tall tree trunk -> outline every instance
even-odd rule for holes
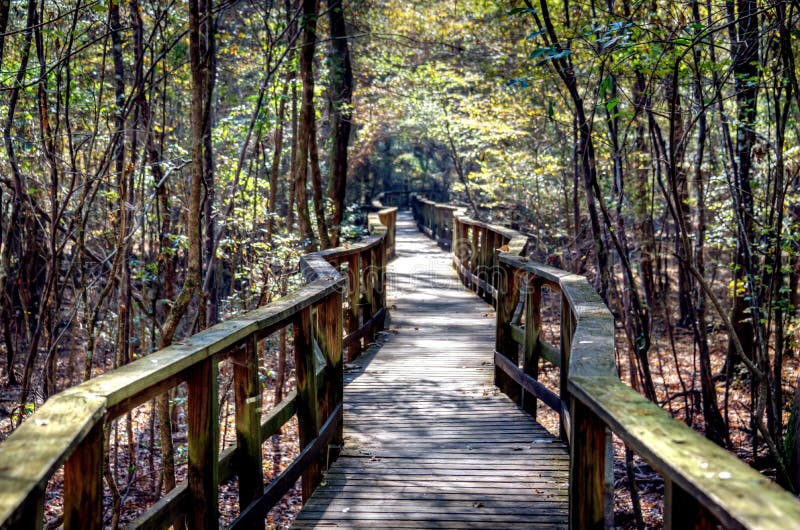
[[[315,217],[317,224],[319,238],[322,248],[326,249],[331,247],[331,242],[328,231],[328,226],[325,214],[325,200],[323,192],[323,186],[319,160],[319,154],[317,140],[316,122],[312,119],[309,140],[309,155],[310,169],[312,180],[312,191]]]
[[[273,238],[277,213],[277,204],[280,172],[282,159],[284,138],[284,126],[286,103],[290,81],[293,75],[291,72],[291,66],[289,63],[286,78],[281,90],[281,96],[279,99],[277,117],[277,128],[274,134],[273,156],[270,169],[268,200],[268,214],[266,230],[266,240],[269,245]]]
[[[758,319],[758,307],[754,313],[751,301],[755,296],[752,283],[755,274],[751,244],[755,241],[754,224],[754,205],[751,184],[752,152],[756,137],[754,126],[757,112],[757,104],[759,71],[758,58],[759,49],[758,6],[756,0],[727,0],[726,4],[733,61],[733,75],[735,82],[735,97],[737,105],[736,148],[735,158],[732,162],[734,183],[732,191],[737,219],[737,239],[734,269],[734,305],[731,318],[744,351],[754,358],[753,351],[756,344],[754,319]],[[729,362],[735,362],[734,348],[729,346]]]
[[[33,29],[36,24],[37,0],[28,0],[26,28],[24,34],[24,43],[19,67],[9,99],[6,122],[3,131],[4,141],[11,169],[13,195],[9,220],[5,234],[3,238],[0,261],[0,294],[6,299],[7,278],[10,273],[11,262],[12,239],[18,230],[22,217],[24,198],[24,189],[20,167],[13,144],[11,133],[13,128],[16,109],[28,65],[33,37]],[[30,355],[23,374],[21,398],[20,403],[24,405],[27,395],[31,368],[28,368]],[[5,303],[11,303],[7,299]]]
[[[331,138],[330,171],[327,193],[333,207],[330,223],[331,232],[330,237],[332,246],[337,246],[339,243],[344,212],[348,166],[348,148],[351,130],[353,77],[344,12],[344,0],[328,0],[328,12],[331,36],[330,57],[330,73],[331,121],[333,133]]]
[[[313,249],[315,245],[314,237],[308,205],[307,182],[309,165],[308,161],[311,136],[313,132],[314,108],[313,104],[314,86],[313,62],[316,40],[317,7],[317,0],[303,0],[303,36],[300,54],[300,73],[302,81],[302,101],[297,134],[298,142],[293,178],[295,185],[295,195],[297,206],[297,214],[303,246],[308,250]]]
[[[159,348],[165,348],[171,344],[180,321],[186,313],[200,286],[202,259],[201,217],[202,207],[205,156],[204,151],[208,114],[205,108],[207,100],[208,64],[204,59],[204,47],[201,36],[201,26],[205,17],[210,17],[211,11],[210,0],[201,7],[200,0],[189,0],[189,49],[192,85],[191,90],[191,148],[192,158],[186,229],[188,245],[188,261],[183,286],[172,306],[162,330],[159,342]],[[165,492],[175,488],[174,463],[174,453],[171,435],[171,424],[168,395],[164,394],[158,398],[158,411],[161,433],[164,485]]]
[[[209,6],[202,6],[203,12],[208,13],[201,26],[202,57],[204,72],[204,90],[205,94],[204,111],[204,134],[203,138],[204,146],[203,152],[204,160],[203,166],[204,184],[206,191],[204,204],[205,238],[205,262],[209,268],[207,285],[203,286],[203,294],[206,298],[206,317],[200,325],[205,326],[211,326],[219,321],[219,294],[217,284],[217,261],[213,258],[217,248],[215,237],[217,232],[216,214],[214,214],[215,202],[215,171],[213,154],[212,131],[214,120],[214,110],[213,101],[217,70],[216,51],[216,18],[212,16],[212,0],[204,0]]]

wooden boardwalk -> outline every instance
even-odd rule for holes
[[[363,356],[346,370],[344,400],[344,450],[299,515],[293,528],[399,528],[559,528],[567,526],[567,484],[569,464],[567,447],[493,387],[494,313],[491,308],[460,284],[450,265],[450,256],[417,231],[409,213],[399,216],[397,231],[397,257],[389,266],[389,304],[391,311],[391,331],[385,344],[377,352]]]

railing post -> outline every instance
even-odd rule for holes
[[[569,525],[571,530],[597,530],[613,527],[613,462],[611,442],[611,436],[605,424],[587,407],[577,399],[571,398],[572,438],[570,445],[569,507]]]
[[[449,241],[448,250],[452,250],[454,243],[454,236],[453,213],[453,209],[448,207],[449,208],[443,208],[443,218],[445,239]]]
[[[65,530],[76,529],[101,529],[103,525],[102,484],[103,450],[103,423],[101,422],[94,426],[68,459],[65,464],[64,506],[63,510]],[[38,522],[35,527],[41,527],[41,522],[43,518],[43,504],[37,502],[30,513]]]
[[[477,280],[477,273],[480,260],[480,230],[474,223],[471,227],[472,254],[470,258],[468,269],[471,276],[470,287],[474,292],[478,293],[478,283],[474,280]]]
[[[318,306],[316,311],[317,319],[316,335],[318,343],[326,361],[326,369],[323,373],[324,380],[323,393],[320,400],[320,414],[319,423],[323,424],[327,421],[331,414],[342,401],[343,395],[342,324],[342,295],[338,290],[331,294]],[[341,447],[343,439],[342,425],[340,422],[330,442],[331,446]],[[332,459],[339,455],[337,450],[330,453]],[[324,465],[328,455],[323,454],[322,458]]]
[[[454,261],[457,269],[456,272],[458,277],[465,286],[469,285],[467,274],[464,274],[463,269],[468,268],[469,249],[469,245],[466,239],[467,228],[456,216],[456,212],[452,211],[452,222],[454,227],[453,234],[453,238],[452,253],[455,258]]]
[[[188,513],[188,528],[193,530],[217,528],[219,523],[218,498],[219,473],[218,466],[219,440],[218,387],[218,363],[215,356],[211,356],[196,364],[190,369],[187,380],[188,395],[188,488],[191,508]]]
[[[396,209],[386,213],[379,213],[379,220],[386,228],[387,252],[390,258],[395,256],[396,248],[395,249],[396,227],[396,217],[397,211]]]
[[[386,243],[385,238],[374,251],[378,254],[375,260],[378,268],[377,271],[378,273],[374,287],[376,291],[374,296],[375,304],[373,314],[386,307],[386,272],[387,266]]]
[[[297,395],[297,416],[300,451],[318,436],[320,426],[317,393],[316,374],[313,351],[313,341],[311,323],[311,307],[306,307],[300,311],[296,317],[293,327],[294,335],[294,348]],[[322,476],[319,461],[312,461],[302,474],[302,499],[305,504],[320,482]]]
[[[389,257],[393,259],[396,255],[396,237],[397,215],[397,211],[396,209],[390,214],[389,218],[388,233],[388,238],[390,250]]]
[[[236,414],[235,418],[237,442],[235,465],[239,483],[239,504],[241,512],[263,493],[262,457],[260,419],[262,404],[258,372],[257,341],[255,337],[251,337],[246,340],[244,347],[238,349],[233,356],[233,368],[235,407]],[[262,518],[258,526],[263,529],[264,523]]]
[[[375,292],[374,286],[376,279],[377,273],[375,269],[377,266],[374,259],[375,253],[372,249],[368,249],[361,254],[361,263],[362,269],[359,273],[361,275],[361,289],[364,303],[361,309],[363,314],[363,322],[369,320],[374,314],[376,309]],[[374,331],[370,330],[367,338],[368,342],[374,339]]]
[[[355,253],[347,257],[348,269],[348,282],[347,299],[349,304],[349,308],[347,312],[347,330],[349,334],[358,331],[360,327],[359,316],[360,294],[360,253]],[[352,360],[358,356],[361,352],[361,339],[357,340],[352,340],[348,346],[348,360]]]
[[[500,235],[490,229],[487,231],[491,234],[490,239],[490,252],[489,256],[490,260],[490,282],[496,293],[500,286],[499,272],[500,273],[498,248],[503,247],[501,243],[502,239]],[[488,301],[496,306],[496,300],[492,297],[490,292]]]
[[[703,530],[713,530],[717,528],[717,520],[709,511],[683,489],[671,480],[665,478],[664,515],[664,530],[682,530],[686,529]]]
[[[539,339],[542,327],[541,314],[541,299],[542,283],[540,279],[529,276],[526,280],[526,295],[524,320],[525,324],[525,338],[523,364],[523,371],[534,379],[538,379],[538,368],[540,352],[539,345]],[[533,394],[523,391],[523,408],[536,419],[537,409],[537,399]]]
[[[561,303],[560,346],[560,361],[561,359],[559,393],[562,405],[562,409],[559,433],[562,440],[568,443],[570,442],[571,427],[570,423],[570,395],[568,386],[570,355],[575,324],[571,309],[567,297],[562,292]]]
[[[518,365],[519,359],[519,350],[518,345],[513,338],[510,326],[514,311],[517,305],[519,291],[517,279],[515,275],[516,269],[512,266],[503,264],[499,278],[499,287],[497,291],[496,330],[496,352],[511,360],[514,365]],[[495,385],[515,402],[519,403],[521,397],[520,386],[501,368],[495,363],[494,372]]]
[[[483,280],[478,282],[478,288],[476,292],[479,296],[485,299],[486,295],[486,288],[488,284],[487,266],[488,262],[487,256],[488,240],[488,230],[484,227],[480,227],[480,249],[479,253],[478,266],[476,270],[476,275],[479,280]]]

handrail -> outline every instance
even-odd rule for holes
[[[728,528],[769,529],[800,526],[800,504],[792,495],[720,447],[712,443],[618,380],[614,351],[614,322],[611,314],[585,277],[528,260],[523,254],[524,236],[512,230],[494,227],[455,213],[450,221],[454,234],[454,263],[463,282],[488,300],[495,300],[497,319],[495,363],[495,382],[501,390],[535,416],[537,398],[556,410],[561,417],[561,435],[570,445],[570,529],[613,527],[613,454],[611,448],[612,431],[665,478],[664,528],[714,528],[718,523]],[[541,334],[542,287],[561,294],[561,344],[557,347],[544,341]],[[557,395],[536,380],[540,356],[560,367],[560,390]],[[419,201],[415,213],[440,208],[442,214],[453,211],[451,207]]]
[[[451,248],[453,236],[453,230],[452,217],[455,212],[463,213],[463,209],[459,207],[443,204],[436,203],[416,194],[411,194],[411,205],[414,218],[417,220],[419,229],[428,236],[437,241],[442,248],[447,249]]]
[[[386,309],[385,271],[388,253],[393,251],[396,209],[383,209],[371,225],[375,235],[360,243],[302,256],[299,264],[307,285],[279,300],[214,326],[163,349],[55,395],[0,444],[0,528],[42,528],[45,487],[54,473],[64,465],[64,528],[101,528],[103,523],[102,489],[103,431],[109,422],[182,382],[188,383],[188,479],[161,499],[134,522],[130,528],[163,527],[185,518],[190,528],[218,528],[218,483],[236,474],[239,478],[240,516],[230,528],[255,528],[251,521],[264,521],[264,515],[292,486],[301,474],[305,501],[320,482],[329,447],[342,444],[343,347],[352,357],[361,351],[361,338],[371,338],[383,325]],[[261,418],[261,395],[258,375],[257,342],[289,324],[293,327],[297,390]],[[297,414],[301,453],[285,471],[265,487],[262,474],[261,444]],[[230,357],[233,361],[237,445],[219,455],[218,363]],[[347,335],[343,334],[343,297],[347,300]],[[347,262],[346,278],[338,268]],[[314,352],[322,351],[321,365]]]
[[[384,207],[379,200],[374,200],[372,205],[380,209],[378,211],[368,214],[368,226],[370,233],[382,233],[385,231],[387,235],[387,254],[389,258],[393,258],[396,254],[396,237],[397,207]]]

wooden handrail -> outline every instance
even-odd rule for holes
[[[439,204],[412,193],[411,198],[411,206],[414,217],[417,221],[420,230],[433,239],[437,241],[442,248],[450,249],[452,245],[453,235],[453,224],[452,222],[453,214],[457,212],[463,214],[464,210],[462,208],[445,204]]]
[[[238,475],[240,511],[246,523],[237,522],[233,528],[263,527],[264,515],[302,475],[304,500],[320,482],[328,446],[341,445],[341,408],[343,385],[343,343],[352,357],[361,351],[361,338],[370,338],[382,327],[386,309],[385,273],[387,256],[393,253],[397,209],[382,209],[370,223],[374,235],[365,241],[301,257],[300,266],[307,285],[282,299],[212,327],[136,361],[54,395],[0,445],[0,528],[42,529],[45,487],[53,474],[64,465],[64,528],[101,528],[103,520],[102,491],[103,431],[110,421],[184,381],[188,388],[188,474],[186,482],[166,495],[131,524],[130,528],[158,528],[186,518],[190,528],[218,528],[217,498],[219,481]],[[290,324],[294,329],[297,390],[262,417],[256,342]],[[265,487],[262,474],[261,443],[297,414],[301,454],[287,470]],[[218,363],[232,357],[233,361],[237,445],[218,455]],[[343,300],[347,300],[347,335],[343,334]],[[339,269],[344,262],[348,264],[345,277]],[[322,365],[316,359],[315,350],[322,353]]]
[[[537,398],[556,410],[561,419],[561,435],[570,446],[570,527],[576,529],[613,527],[613,474],[612,431],[662,475],[665,481],[664,528],[714,528],[718,523],[728,528],[766,529],[800,527],[800,504],[793,496],[725,450],[706,439],[618,380],[614,351],[614,321],[610,312],[585,277],[531,261],[524,256],[525,236],[515,231],[475,221],[453,211],[453,207],[417,199],[414,211],[423,228],[437,233],[424,222],[439,218],[430,211],[452,212],[453,262],[463,282],[496,306],[497,319],[495,363],[495,380],[497,387],[535,416]],[[541,337],[542,287],[561,294],[560,346],[549,345]],[[560,367],[559,394],[547,389],[536,380],[540,356]]]

